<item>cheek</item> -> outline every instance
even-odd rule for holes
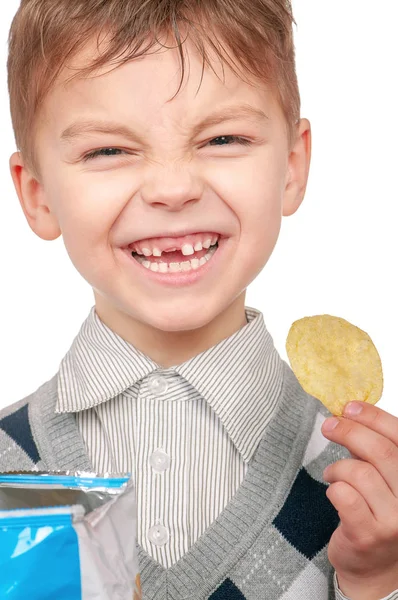
[[[239,219],[241,238],[251,245],[255,244],[264,247],[275,242],[280,229],[282,218],[283,194],[283,183],[282,172],[273,169],[268,161],[268,168],[264,168],[263,164],[252,167],[245,175],[241,173],[238,177],[234,176],[228,187],[229,194],[224,195],[230,207]]]
[[[238,218],[240,227],[239,244],[241,250],[240,255],[242,263],[242,268],[252,280],[260,273],[268,261],[276,245],[281,228],[284,184],[283,175],[280,165],[275,165],[272,169],[272,162],[264,160],[261,164],[254,165],[252,169],[248,171],[246,178],[240,177],[235,178],[234,186],[231,190],[231,208]]]
[[[78,272],[92,287],[101,289],[115,279],[115,268],[118,264],[114,259],[114,255],[110,248],[112,244],[110,232],[124,206],[114,193],[110,194],[109,185],[98,188],[90,184],[90,193],[87,192],[86,186],[79,186],[63,185],[56,194],[57,214],[65,247],[71,261]]]
[[[92,251],[101,247],[106,247],[109,239],[109,232],[123,209],[126,197],[118,193],[117,186],[111,185],[109,181],[105,184],[99,177],[97,182],[92,178],[75,178],[74,182],[69,177],[64,177],[57,187],[50,191],[55,199],[55,209],[66,247],[73,252],[74,248],[88,248]]]

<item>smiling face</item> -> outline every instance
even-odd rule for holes
[[[282,216],[296,212],[304,194],[310,160],[310,134],[308,121],[302,120],[298,126],[298,137],[293,149],[288,148],[286,127],[282,112],[272,93],[264,86],[249,86],[224,66],[225,82],[220,64],[213,65],[220,78],[207,68],[200,87],[202,60],[188,44],[189,73],[182,88],[172,101],[180,79],[178,50],[164,50],[127,63],[114,70],[104,69],[99,76],[62,83],[71,75],[68,71],[46,99],[36,141],[41,177],[38,185],[22,165],[18,153],[11,158],[12,174],[24,212],[33,230],[43,239],[55,239],[61,232],[68,253],[75,267],[94,290],[98,315],[107,325],[150,355],[147,339],[183,335],[192,341],[194,330],[201,335],[194,348],[202,350],[244,326],[244,291],[267,263],[278,238]],[[200,260],[207,252],[205,241],[219,241],[209,260]],[[180,267],[152,266],[154,262],[179,264],[196,258],[197,262]],[[203,248],[197,256],[190,254],[183,257],[177,252],[183,247],[188,254],[199,242]],[[177,237],[175,254],[168,256],[164,249],[174,246],[162,238]],[[155,248],[163,250],[162,256],[148,256]],[[84,62],[86,54],[77,58]]]

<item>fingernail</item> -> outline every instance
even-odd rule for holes
[[[345,415],[352,416],[358,415],[362,410],[362,403],[356,402],[350,402],[350,403],[346,405],[344,412]]]
[[[339,419],[335,417],[331,418],[326,419],[323,425],[323,430],[327,432],[329,432],[333,430],[338,424],[339,423]]]

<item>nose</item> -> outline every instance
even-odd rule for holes
[[[160,166],[152,167],[148,170],[144,183],[141,188],[141,195],[145,203],[154,206],[162,207],[170,211],[180,211],[186,204],[198,202],[203,192],[203,184],[198,175],[194,175],[189,164],[169,164]]]

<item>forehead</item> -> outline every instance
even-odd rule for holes
[[[270,116],[280,111],[272,92],[265,83],[251,79],[250,84],[234,73],[229,66],[221,61],[214,51],[208,51],[211,67],[204,65],[202,56],[189,40],[183,46],[185,61],[185,71],[181,88],[178,92],[181,81],[181,60],[177,48],[165,48],[159,45],[152,48],[150,53],[131,60],[120,66],[106,65],[85,77],[79,76],[70,81],[72,73],[88,66],[101,50],[93,39],[62,71],[44,106],[48,122],[57,121],[58,132],[70,119],[91,117],[93,112],[100,118],[108,118],[110,111],[121,120],[141,121],[147,117],[147,128],[168,120],[178,127],[184,127],[186,123],[196,120],[227,104],[246,105],[255,107]]]

